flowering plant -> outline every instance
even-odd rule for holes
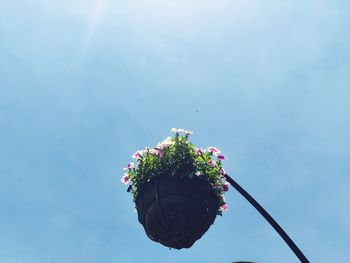
[[[174,128],[170,130],[176,134],[172,137],[167,137],[163,142],[158,143],[156,147],[144,149],[136,152],[131,156],[137,161],[137,165],[131,162],[124,169],[125,172],[120,181],[126,185],[130,184],[129,189],[133,196],[135,202],[137,196],[139,187],[143,184],[148,182],[155,177],[166,174],[170,176],[186,177],[195,180],[206,180],[217,196],[219,201],[219,207],[217,214],[221,215],[223,211],[227,211],[228,207],[225,201],[224,192],[228,191],[229,183],[224,179],[225,171],[221,163],[226,159],[216,147],[209,147],[205,149],[201,148],[196,148],[193,144],[188,141],[189,136],[194,132],[181,129]]]

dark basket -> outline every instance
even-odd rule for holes
[[[168,247],[178,249],[189,248],[209,229],[210,225],[214,223],[219,206],[219,200],[210,186],[207,181],[187,178],[182,178],[175,176],[164,176],[166,175],[153,178],[147,183],[140,188],[136,200],[136,206],[138,213],[138,220],[143,226],[148,237],[152,240],[160,243]]]

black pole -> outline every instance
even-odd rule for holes
[[[307,259],[301,251],[293,241],[281,227],[270,215],[251,195],[242,188],[239,184],[226,174],[224,175],[227,181],[245,198],[255,207],[258,211],[270,224],[278,233],[287,244],[297,257],[299,258],[300,262],[305,263],[309,263],[308,259]]]

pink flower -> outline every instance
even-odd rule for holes
[[[219,150],[215,147],[208,147],[208,151],[212,153],[217,155],[220,154],[220,150]]]
[[[217,157],[220,161],[224,161],[226,159],[225,156],[221,155],[217,155]]]
[[[228,205],[226,203],[220,207],[222,211],[227,212],[228,210]]]
[[[229,190],[229,185],[231,185],[227,182],[226,182],[221,186],[223,187],[223,191],[226,192]]]
[[[138,160],[142,158],[142,152],[140,151],[138,151],[132,155],[132,159],[133,158]]]
[[[128,174],[124,174],[121,179],[121,182],[125,185],[126,185],[130,182],[129,175]]]
[[[225,175],[226,173],[224,169],[225,168],[220,168],[220,173],[221,175]]]
[[[213,167],[215,167],[216,163],[214,160],[209,160],[208,163],[209,164]]]

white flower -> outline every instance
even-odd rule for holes
[[[193,133],[193,132],[194,131],[186,130],[184,131],[187,136],[190,135],[194,134]]]
[[[128,171],[130,169],[136,168],[135,167],[134,163],[130,162],[132,163],[130,163],[125,167],[123,169],[124,171]]]
[[[221,197],[224,202],[226,201],[225,196],[224,194],[221,194]]]
[[[179,131],[175,128],[173,128],[172,127],[171,132],[176,133]]]
[[[164,148],[174,144],[174,142],[173,142],[171,137],[167,137],[163,142],[157,144],[157,148],[163,149]]]
[[[143,152],[144,151],[139,151],[135,152],[132,156],[132,158],[137,159],[138,160],[142,158]]]
[[[159,148],[153,148],[148,151],[152,154],[155,154],[159,156],[157,157],[163,157],[164,155],[163,151]]]
[[[201,176],[202,174],[202,172],[198,171],[194,174],[197,176]]]
[[[197,156],[201,156],[203,153],[203,149],[201,148],[195,148]]]
[[[130,181],[129,176],[126,172],[122,177],[121,180],[121,182],[125,185],[129,184]]]
[[[180,129],[177,130],[178,133],[185,133],[185,130],[180,128]]]
[[[156,149],[152,148],[153,149],[149,149],[149,153],[153,154],[157,154],[158,152]]]

